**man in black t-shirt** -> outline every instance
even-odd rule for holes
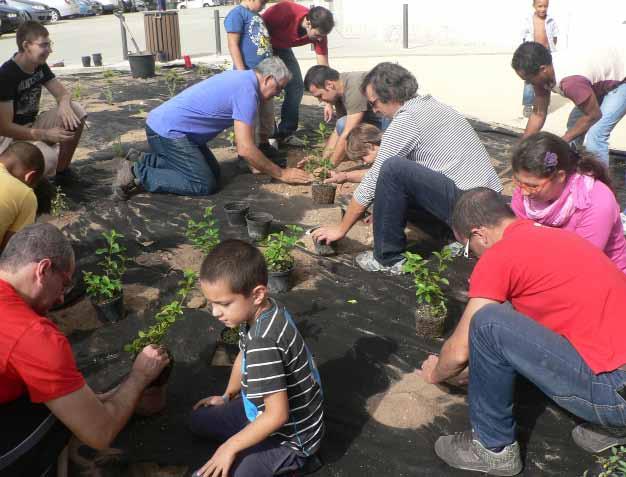
[[[16,33],[18,52],[0,67],[0,153],[14,141],[22,140],[31,142],[42,151],[46,164],[46,176],[52,176],[67,170],[82,133],[86,113],[80,105],[72,102],[70,94],[52,72],[46,63],[47,58],[52,50],[52,46],[47,29],[37,22],[27,21],[20,26]],[[39,115],[39,105],[42,85],[55,97],[58,104],[56,108]]]

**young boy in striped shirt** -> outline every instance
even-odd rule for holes
[[[193,433],[222,443],[208,462],[193,474],[199,477],[268,477],[289,473],[310,465],[310,461],[318,450],[324,433],[323,400],[320,378],[311,354],[290,315],[284,306],[269,296],[267,288],[268,273],[263,256],[254,246],[240,240],[227,240],[218,245],[205,259],[201,267],[200,280],[202,290],[212,306],[213,315],[228,328],[239,327],[240,351],[233,366],[227,387],[223,395],[207,397],[194,405],[191,417],[191,429]]]

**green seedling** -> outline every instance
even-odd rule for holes
[[[229,344],[234,345],[238,344],[239,340],[239,330],[240,330],[239,326],[237,326],[233,328],[226,328],[222,335],[222,339],[225,344]]]
[[[109,83],[116,75],[117,77],[117,73],[113,70],[108,69],[108,70],[103,71],[103,76]]]
[[[77,80],[72,92],[72,98],[77,101],[81,100],[82,96],[82,89],[81,85],[80,80]]]
[[[213,215],[214,206],[212,205],[205,208],[202,220],[197,222],[189,219],[186,231],[186,236],[191,242],[195,248],[207,254],[220,242],[219,228],[217,225],[217,221]]]
[[[234,130],[230,130],[228,134],[227,135],[227,140],[230,142],[231,148],[234,148],[236,144],[236,139]]]
[[[602,467],[602,471],[596,477],[616,477],[620,476],[622,477],[626,476],[626,447],[620,445],[620,447],[611,447],[611,453],[608,457],[596,456],[596,462]],[[590,474],[588,470],[583,473],[583,477],[586,477]]]
[[[262,244],[264,248],[263,253],[269,271],[274,272],[281,272],[289,270],[294,266],[294,259],[292,255],[292,251],[295,247],[304,245],[299,238],[303,231],[302,228],[296,225],[287,225],[288,232],[281,232],[269,234]]]
[[[184,318],[184,308],[186,300],[188,296],[195,286],[197,279],[197,274],[191,270],[185,270],[183,278],[178,284],[179,288],[176,294],[176,298],[169,303],[162,306],[155,316],[156,323],[144,330],[140,330],[137,337],[132,342],[125,345],[124,350],[137,356],[145,346],[152,344],[157,345],[161,344],[171,326],[180,319]]]
[[[106,102],[111,106],[114,102],[114,97],[111,85],[107,85],[105,88],[103,92]]]
[[[322,183],[330,177],[330,171],[335,167],[330,158],[322,158],[322,151],[318,151],[311,156],[310,156],[304,167],[305,171],[308,172],[314,176],[317,182]]]
[[[203,63],[199,63],[197,67],[197,72],[199,76],[205,77],[209,77],[211,74],[211,70],[207,65]]]
[[[445,248],[440,252],[433,252],[434,259],[426,260],[416,253],[406,252],[403,254],[406,260],[403,266],[403,271],[412,275],[416,291],[416,296],[418,304],[425,304],[430,305],[435,315],[440,316],[445,316],[447,312],[447,299],[442,290],[443,285],[449,285],[448,279],[443,276],[452,260],[452,255],[449,249]]]
[[[84,281],[87,286],[86,291],[89,296],[99,303],[108,301],[118,296],[122,293],[122,278],[126,270],[126,263],[127,259],[124,254],[126,248],[120,244],[119,239],[124,238],[124,235],[118,233],[113,229],[109,232],[103,232],[102,235],[106,241],[106,247],[97,249],[95,253],[103,258],[98,264],[102,274],[95,274],[91,272],[83,272]]]
[[[60,186],[57,186],[53,197],[51,201],[51,215],[55,217],[61,217],[69,208],[69,204],[66,195],[62,190]]]
[[[121,138],[121,136],[118,136],[111,146],[115,157],[124,157],[124,147]]]
[[[165,76],[165,80],[168,91],[170,98],[176,95],[179,84],[182,82],[182,78],[179,74],[175,69],[171,69],[166,72]]]
[[[332,131],[325,122],[321,121],[322,122],[319,122],[317,130],[315,131],[318,136],[320,140],[320,142],[325,143],[326,139],[332,134]]]

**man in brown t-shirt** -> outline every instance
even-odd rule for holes
[[[390,121],[376,115],[368,103],[367,98],[361,91],[361,85],[367,72],[354,72],[340,73],[330,67],[322,65],[316,65],[309,69],[304,80],[305,88],[319,100],[333,106],[338,118],[335,129],[327,141],[324,151],[324,157],[330,157],[334,165],[337,165],[344,159],[348,134],[358,125],[364,121],[385,130]]]

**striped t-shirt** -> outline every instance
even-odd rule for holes
[[[289,418],[287,423],[272,435],[281,439],[281,444],[289,447],[302,457],[312,455],[318,450],[324,432],[323,411],[323,397],[320,378],[313,359],[304,341],[285,306],[271,299],[272,305],[270,309],[262,313],[248,329],[243,329],[240,335],[240,347],[243,354],[242,369],[241,392],[247,417],[251,422],[264,411],[264,396],[286,390],[289,404]]]
[[[501,182],[491,162],[490,157],[475,131],[466,119],[456,111],[429,95],[412,98],[401,106],[383,135],[376,160],[354,193],[354,198],[360,205],[367,207],[374,201],[376,185],[382,164],[389,158],[397,156],[404,157],[432,170],[439,172],[451,179],[459,189],[466,190],[477,187],[488,187],[498,192],[502,190]]]

